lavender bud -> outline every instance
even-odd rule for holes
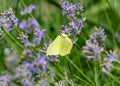
[[[0,76],[0,86],[7,86],[9,82],[9,80],[7,76]]]
[[[13,30],[13,28],[17,27],[18,23],[18,20],[14,14],[11,8],[8,9],[10,10],[8,10],[3,13],[1,13],[2,15],[0,18],[0,26],[4,26],[8,31]]]
[[[43,69],[45,72],[48,65],[48,63],[46,59],[46,55],[42,56],[39,55],[41,54],[37,54],[36,57],[37,57],[37,61],[42,69]]]
[[[37,9],[36,8],[35,5],[31,5],[27,8],[23,9],[20,13],[22,15],[31,14],[33,10]]]
[[[31,43],[36,44],[40,44],[41,40],[44,38],[45,34],[46,31],[44,30],[40,30],[36,28],[34,32],[33,42]]]
[[[30,46],[31,46],[31,43],[28,41],[28,37],[26,33],[25,35],[22,31],[21,35],[20,33],[18,39],[21,39],[19,40],[23,43],[25,47]]]
[[[61,0],[62,2],[61,6],[63,10],[62,13],[63,15],[67,15],[71,18],[74,19],[77,15],[81,15],[80,12],[83,11],[83,6],[80,4],[74,4],[70,3],[65,0]]]
[[[74,32],[75,34],[79,34],[83,26],[82,20],[74,20],[76,21],[71,21],[69,24],[72,29],[71,33]]]
[[[101,55],[101,51],[102,53],[104,49],[104,45],[103,47],[106,36],[105,35],[104,29],[97,29],[94,33],[90,35],[90,39],[86,41],[86,46],[83,47],[83,54],[84,52],[87,56],[88,60],[99,60],[101,58],[100,53]]]
[[[34,32],[35,29],[38,28],[39,28],[39,23],[34,19],[27,19],[29,20],[24,21],[26,20],[21,21],[19,25],[19,28],[29,33]]]
[[[116,31],[114,34],[114,38],[115,37],[117,42],[120,43],[120,31]]]
[[[112,63],[113,61],[114,63],[115,59],[117,59],[118,56],[115,51],[112,52],[111,50],[110,53],[108,53],[106,58],[104,58],[104,61],[102,65],[102,72],[106,74],[109,74],[112,70],[112,65],[111,67]]]

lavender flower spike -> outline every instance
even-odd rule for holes
[[[44,30],[40,30],[36,28],[34,32],[33,43],[34,44],[40,44],[41,40],[44,38],[46,31]]]
[[[37,62],[44,71],[46,71],[46,69],[48,65],[48,63],[46,59],[46,55],[42,56],[39,55],[41,54],[36,54],[37,60]]]
[[[110,53],[108,53],[106,58],[104,58],[104,61],[102,65],[102,72],[106,74],[110,73],[112,70],[112,66],[111,65],[113,61],[114,63],[115,59],[117,59],[118,56],[116,52],[114,51],[110,51]]]
[[[5,75],[0,76],[0,86],[8,86],[10,81],[9,77],[6,73]]]
[[[0,16],[0,26],[4,26],[8,31],[13,30],[16,26],[17,28],[18,22],[18,20],[14,14],[11,8],[8,8],[10,9],[6,11],[2,13],[1,12],[2,16]]]
[[[25,47],[30,46],[31,46],[31,43],[29,42],[27,34],[24,34],[22,31],[21,35],[20,33],[18,39],[20,39],[20,40],[24,45]]]
[[[39,23],[35,20],[37,19],[27,19],[29,20],[24,20],[20,22],[19,27],[21,29],[29,33],[33,32],[36,28],[39,28]]]
[[[106,36],[104,30],[105,29],[100,29],[102,28],[98,29],[94,32],[94,33],[90,35],[90,39],[86,41],[86,46],[83,47],[83,53],[87,55],[87,59],[90,60],[99,60],[101,56],[100,55],[102,51],[103,53],[104,49],[104,43]]]
[[[67,15],[71,18],[75,18],[77,16],[75,15],[80,15],[80,12],[83,11],[83,6],[80,4],[74,4],[70,3],[65,0],[61,0],[62,2],[61,6],[63,10],[62,13],[63,15]]]
[[[24,15],[32,13],[33,10],[36,9],[35,5],[30,5],[29,7],[24,9],[20,12],[22,16],[23,15]]]

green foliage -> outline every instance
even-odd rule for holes
[[[65,86],[119,86],[120,84],[120,72],[119,74],[120,68],[120,59],[113,64],[113,71],[110,75],[106,76],[102,73],[100,69],[100,65],[96,62],[86,62],[86,58],[82,53],[82,48],[85,44],[85,41],[89,38],[89,34],[90,34],[95,31],[94,27],[103,27],[107,36],[105,43],[106,43],[106,48],[107,50],[111,49],[112,50],[116,49],[119,53],[120,56],[120,43],[118,43],[114,36],[115,32],[120,30],[120,4],[120,0],[72,0],[70,0],[75,2],[73,3],[80,2],[84,5],[84,10],[83,14],[86,18],[86,20],[84,23],[84,27],[81,32],[79,36],[78,34],[79,39],[73,48],[70,55],[64,57],[60,57],[60,63],[55,63],[50,65],[50,69],[55,71],[54,72],[56,73],[56,77],[54,81],[53,80],[54,83],[60,81],[58,80],[63,80],[68,84]],[[20,16],[20,10],[26,7],[31,3],[36,5],[37,6],[37,10],[33,12],[30,16],[36,18],[42,28],[46,29],[46,39],[44,40],[54,39],[59,33],[61,25],[66,23],[68,21],[66,17],[62,16],[61,11],[59,0],[0,0],[0,11],[6,10],[10,7],[12,7],[16,13],[18,15],[16,15],[19,19],[23,19],[24,18]],[[14,48],[16,52],[21,53],[24,49],[24,47],[19,43],[17,38],[15,38],[3,28],[2,29],[4,30],[5,34],[5,39],[1,39],[5,41],[0,41],[0,73],[1,75],[2,71],[6,69],[4,57],[5,57],[4,53],[4,49],[6,46],[6,42],[8,42],[10,47]],[[73,84],[69,81],[72,80]],[[23,17],[27,19],[27,16]],[[19,1],[18,3],[17,5],[17,1]]]

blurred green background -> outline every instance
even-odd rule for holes
[[[84,23],[84,29],[83,27],[82,32],[87,40],[89,37],[89,35],[85,35],[85,33],[89,34],[96,30],[93,28],[96,27],[103,27],[105,30],[107,36],[106,43],[106,49],[109,49],[120,48],[120,44],[118,41],[119,39],[115,39],[114,35],[116,31],[120,31],[120,0],[68,0],[74,3],[76,3],[80,2],[84,7],[83,16],[86,17],[86,21]],[[32,14],[37,20],[41,26],[42,28],[47,30],[47,35],[52,39],[53,39],[59,34],[60,28],[62,24],[67,24],[67,19],[64,15],[63,17],[61,13],[62,10],[60,6],[60,0],[0,0],[0,12],[2,12],[10,7],[12,7],[15,13],[19,20],[20,21],[23,19],[27,18],[29,16],[21,16],[19,11],[32,4],[36,5],[37,8]],[[1,57],[4,57],[4,47],[7,45],[3,43],[5,42],[0,41],[0,70],[4,69],[5,67],[4,62],[4,58]],[[74,49],[73,47],[72,54],[70,55],[71,59],[73,55],[74,58],[76,54],[77,59],[72,58],[74,62],[78,61],[78,60],[81,55],[80,53],[81,51],[76,46]],[[77,42],[81,48],[85,45],[85,40],[80,36],[78,41]],[[84,63],[83,65],[82,62],[78,65],[84,66]],[[80,52],[75,52],[79,50]],[[64,61],[63,59],[63,63],[65,63]],[[83,59],[82,57],[81,59]]]

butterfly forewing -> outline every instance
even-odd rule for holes
[[[46,55],[58,55],[60,51],[60,46],[61,36],[59,36],[49,45],[46,53],[48,54]]]

